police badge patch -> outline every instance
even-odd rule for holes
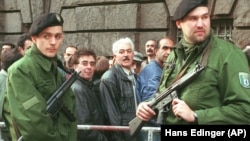
[[[240,84],[245,88],[250,88],[250,74],[248,73],[243,72],[239,72],[239,76]]]

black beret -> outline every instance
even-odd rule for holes
[[[184,17],[190,12],[194,9],[199,6],[207,6],[207,2],[208,4],[207,0],[182,0],[176,10],[173,17],[173,20],[178,20],[183,18]]]
[[[31,36],[37,35],[43,30],[48,27],[57,26],[63,26],[63,23],[64,21],[60,14],[54,13],[47,13],[42,15],[41,15],[34,20],[30,28],[29,32]]]

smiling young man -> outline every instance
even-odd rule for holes
[[[70,120],[62,110],[60,110],[56,118],[52,118],[46,111],[47,101],[63,82],[65,78],[59,71],[57,67],[57,53],[63,40],[63,19],[58,13],[47,13],[39,16],[32,24],[29,32],[31,36],[33,44],[24,57],[19,60],[8,69],[7,90],[5,94],[4,110],[3,114],[7,125],[10,131],[12,139],[14,141],[21,137],[26,141],[33,141],[34,139],[37,141],[75,141],[76,139],[77,128],[75,120]],[[68,89],[61,99],[63,103],[72,114],[71,116],[75,116],[75,98],[71,89]]]
[[[99,83],[95,83],[95,81],[93,78],[94,73],[96,65],[96,56],[95,52],[91,49],[87,49],[83,48],[78,50],[72,55],[71,62],[72,66],[75,71],[80,72],[80,77],[74,83],[71,87],[76,97],[77,123],[81,125],[104,125],[104,116],[102,108],[100,102]],[[99,141],[108,141],[107,137],[103,131],[89,130],[81,130],[79,131],[78,132],[78,136],[77,141],[86,141],[90,140]]]
[[[214,36],[210,26],[210,17],[207,0],[182,0],[180,4],[177,8],[173,18],[176,22],[177,27],[183,31],[183,37],[181,40],[175,47],[168,58],[164,67],[162,79],[160,86],[160,92],[166,90],[166,87],[170,86],[175,80],[194,69],[197,61],[206,68],[193,81],[189,82],[187,86],[178,90],[178,98],[173,99],[170,110],[163,124],[249,124],[250,114],[250,99],[249,95],[250,91],[250,77],[246,58],[240,49],[233,44]],[[138,106],[137,115],[140,119],[147,121],[151,119],[156,113],[144,102]]]

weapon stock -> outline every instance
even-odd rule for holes
[[[47,112],[53,119],[57,117],[58,112],[63,108],[63,113],[68,117],[70,121],[74,120],[74,116],[72,117],[73,114],[70,111],[62,102],[61,100],[60,100],[63,95],[71,86],[78,77],[80,73],[79,71],[77,74],[76,70],[63,84],[59,87],[47,101],[47,106],[46,108]]]
[[[151,107],[154,111],[158,110],[159,111],[163,109],[167,106],[171,104],[172,101],[177,95],[176,91],[184,87],[194,79],[205,67],[199,64],[196,64],[196,66],[193,70],[186,74],[174,83],[167,88],[162,92],[160,93],[156,93],[154,98],[150,100],[148,106]],[[136,135],[139,132],[146,122],[137,117],[136,117],[130,121],[129,124],[130,130],[130,134],[132,137]],[[162,117],[158,117],[156,121],[161,120]]]

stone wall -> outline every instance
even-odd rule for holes
[[[34,18],[42,13],[51,12],[56,12],[61,14],[65,21],[64,27],[65,37],[60,53],[64,51],[65,47],[69,45],[76,45],[80,48],[85,47],[93,48],[98,55],[112,56],[111,48],[113,42],[122,37],[128,37],[132,38],[138,51],[145,53],[144,46],[147,39],[158,39],[164,36],[170,36],[174,39],[176,39],[176,28],[174,23],[171,19],[176,8],[180,1],[181,0],[0,0],[0,41],[16,42],[20,34],[27,32]],[[209,0],[210,10],[211,8],[212,19],[233,18],[233,27],[232,38],[235,43],[239,46],[247,40],[250,40],[250,0]]]

